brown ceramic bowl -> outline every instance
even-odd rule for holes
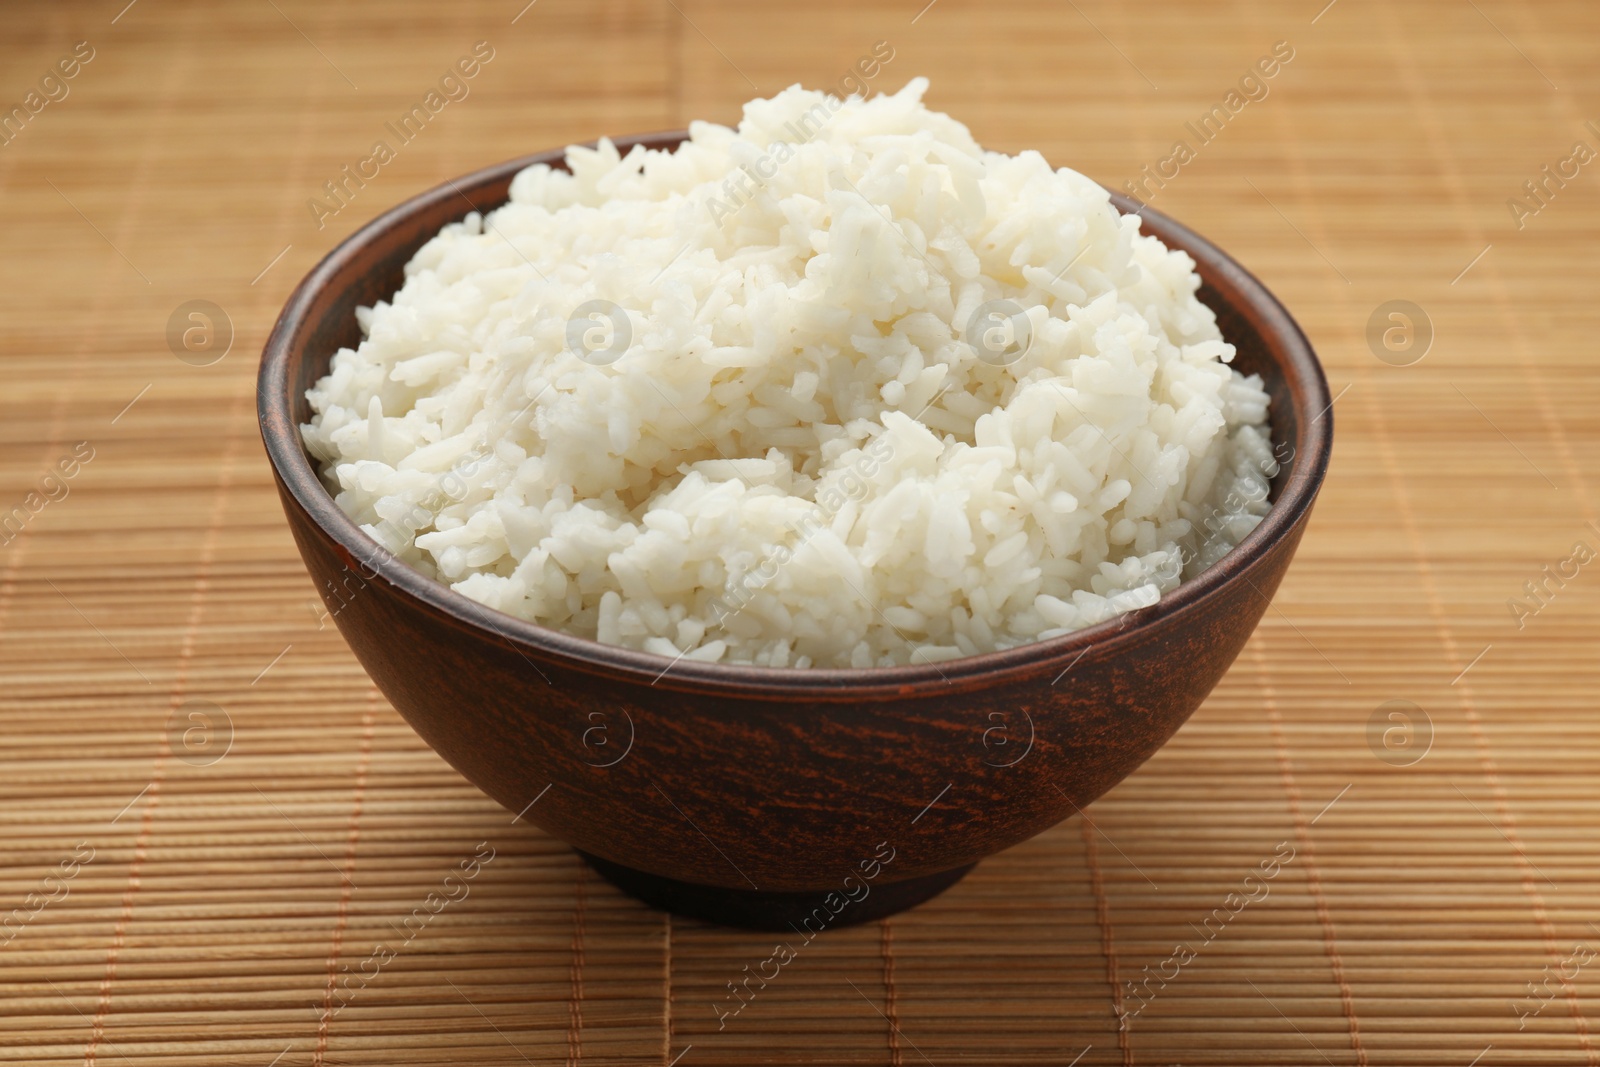
[[[483,607],[388,556],[338,508],[318,478],[296,428],[311,416],[304,392],[327,371],[332,353],[360,341],[355,309],[392,295],[402,284],[404,263],[445,224],[504,203],[512,176],[536,161],[561,166],[561,152],[548,152],[486,168],[395,207],[340,244],[295,290],[266,344],[257,393],[262,432],[294,538],[342,633],[387,698],[446,760],[499,803],[576,848],[608,879],[654,905],[716,921],[809,931],[892,913],[941,891],[983,858],[1046,830],[1103,794],[1153,754],[1204,700],[1245,644],[1290,563],[1327,467],[1333,426],[1327,385],[1313,351],[1291,316],[1255,278],[1203,237],[1148,209],[1145,229],[1194,257],[1225,337],[1238,347],[1236,367],[1263,375],[1271,395],[1274,438],[1295,450],[1273,482],[1273,507],[1257,528],[1223,560],[1147,609],[1056,639],[933,665],[875,669],[780,669],[677,662],[548,629]],[[674,147],[681,133],[619,139],[618,146]]]

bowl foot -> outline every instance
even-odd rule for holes
[[[774,892],[732,889],[685,882],[632,869],[578,850],[578,854],[602,876],[624,892],[656,908],[722,925],[764,930],[804,932],[858,924],[891,915],[925,902],[956,883],[976,865],[971,864],[935,874],[891,883],[873,884],[866,898],[848,901],[841,892],[833,897],[837,913],[826,905],[827,892]]]

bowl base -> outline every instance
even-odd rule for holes
[[[721,925],[763,930],[801,932],[805,919],[813,919],[804,929],[812,932],[871,921],[909,909],[941,893],[965,876],[976,864],[898,882],[873,885],[868,895],[860,900],[845,900],[842,893],[813,892],[775,892],[731,889],[685,882],[644,872],[576,850],[602,877],[624,892],[656,908]],[[836,906],[845,901],[836,913],[824,901],[832,894]]]

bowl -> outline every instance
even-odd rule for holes
[[[1306,336],[1262,284],[1210,242],[1160,213],[1142,208],[1145,229],[1194,258],[1203,282],[1200,299],[1215,310],[1242,372],[1261,374],[1271,395],[1274,439],[1294,449],[1273,480],[1270,512],[1228,556],[1149,607],[1055,639],[936,664],[866,669],[781,669],[675,661],[548,629],[480,605],[388,555],[338,508],[318,477],[297,428],[312,415],[304,392],[327,371],[333,352],[360,341],[355,308],[390,297],[402,284],[404,263],[445,224],[504,204],[512,176],[533,163],[563,167],[559,149],[491,166],[409,200],[372,221],[336,247],[295,289],[266,343],[257,387],[263,438],[293,537],[341,633],[388,700],[444,759],[505,808],[576,848],[605,878],[652,905],[721,923],[804,932],[869,920],[916,904],[952,884],[978,861],[1040,833],[1092,802],[1156,752],[1211,692],[1257,625],[1296,550],[1329,461],[1333,418],[1327,384]],[[617,147],[674,148],[683,133],[620,138]],[[1125,214],[1138,206],[1113,194]]]

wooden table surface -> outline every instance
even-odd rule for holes
[[[0,23],[0,105],[24,107],[0,138],[0,516],[19,516],[0,539],[0,916],[0,1061],[33,1064],[1009,1064],[1600,1064],[1600,759],[1596,475],[1600,472],[1595,300],[1600,192],[1600,9],[1577,0],[1306,0],[1188,5],[1172,0],[833,0],[761,5],[714,0],[395,0],[378,3],[99,1],[8,6]],[[664,917],[600,883],[562,845],[500,810],[431,753],[376,693],[320,609],[285,528],[256,431],[251,387],[262,339],[291,286],[341,237],[386,207],[467,169],[569,141],[737,118],[741,101],[798,82],[829,87],[881,40],[894,50],[877,86],[931,76],[930,98],[995,150],[1037,149],[1114,187],[1166,168],[1152,202],[1224,245],[1279,293],[1319,347],[1338,399],[1335,462],[1298,560],[1251,644],[1209,702],[1161,753],[1089,812],[989,862],[937,901],[885,923],[826,934],[720,1031],[713,1007],[771,939]],[[307,206],[479,41],[494,53],[467,87],[336,213]],[[1293,55],[1206,141],[1190,129],[1276,47]],[[432,912],[428,895],[473,855],[483,860],[466,896]],[[1262,860],[1293,853],[1276,879],[1243,888]],[[213,333],[177,336],[210,307]]]

